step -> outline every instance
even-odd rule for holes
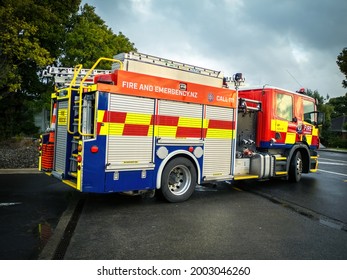
[[[239,180],[254,179],[258,179],[259,177],[258,175],[246,174],[244,175],[238,175],[234,176],[234,180]]]
[[[77,189],[77,183],[74,182],[70,180],[62,180],[62,182],[76,189]]]
[[[76,178],[77,178],[77,172],[69,172],[69,176]]]
[[[276,161],[286,161],[287,159],[287,157],[276,157]]]

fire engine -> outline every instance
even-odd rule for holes
[[[298,183],[303,173],[316,172],[318,167],[318,151],[319,143],[318,126],[322,121],[321,114],[317,112],[315,100],[304,94],[269,86],[250,88],[240,87],[244,79],[240,72],[228,79],[221,72],[144,54],[132,52],[117,55],[113,58],[100,58],[91,69],[84,69],[79,64],[75,68],[51,67],[45,71],[45,77],[54,77],[59,89],[52,95],[51,126],[40,138],[39,169],[81,192],[142,194],[146,192],[157,192],[170,202],[186,201],[193,193],[196,186],[211,182],[282,177]],[[95,69],[101,61],[113,61],[112,71]]]

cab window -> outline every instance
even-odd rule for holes
[[[304,113],[304,121],[310,123],[314,123],[315,121],[315,116],[314,112],[315,110],[315,106],[314,102],[307,100],[304,99],[303,101]]]
[[[293,120],[293,100],[292,96],[285,94],[277,93],[276,96],[276,115],[281,118],[286,120],[291,121]]]

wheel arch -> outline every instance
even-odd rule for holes
[[[287,170],[289,170],[290,163],[293,157],[297,151],[300,151],[301,153],[303,164],[303,168],[302,172],[305,173],[309,173],[310,167],[310,154],[309,147],[304,143],[297,143],[299,144],[295,144],[288,152],[287,159],[288,157],[287,164]]]
[[[161,163],[158,169],[156,180],[156,189],[160,189],[161,187],[161,180],[163,171],[167,163],[169,162],[173,159],[179,157],[184,157],[191,161],[195,166],[197,173],[197,183],[200,184],[201,173],[201,169],[198,161],[190,152],[183,150],[176,150],[168,155]]]

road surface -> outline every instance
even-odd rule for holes
[[[101,259],[273,259],[347,259],[347,204],[347,178],[346,174],[347,154],[320,152],[320,165],[317,174],[305,174],[298,185],[283,180],[247,181],[221,183],[216,186],[201,187],[197,189],[189,201],[177,204],[167,203],[154,198],[130,197],[118,194],[100,195],[81,195],[54,179],[42,174],[30,174],[0,175],[0,259],[7,259]],[[71,200],[76,197],[80,199],[76,209],[69,217],[68,230],[56,229],[59,219]],[[51,251],[47,250],[39,256],[42,248],[49,238]],[[51,238],[52,233],[63,232],[64,236],[55,235]]]

